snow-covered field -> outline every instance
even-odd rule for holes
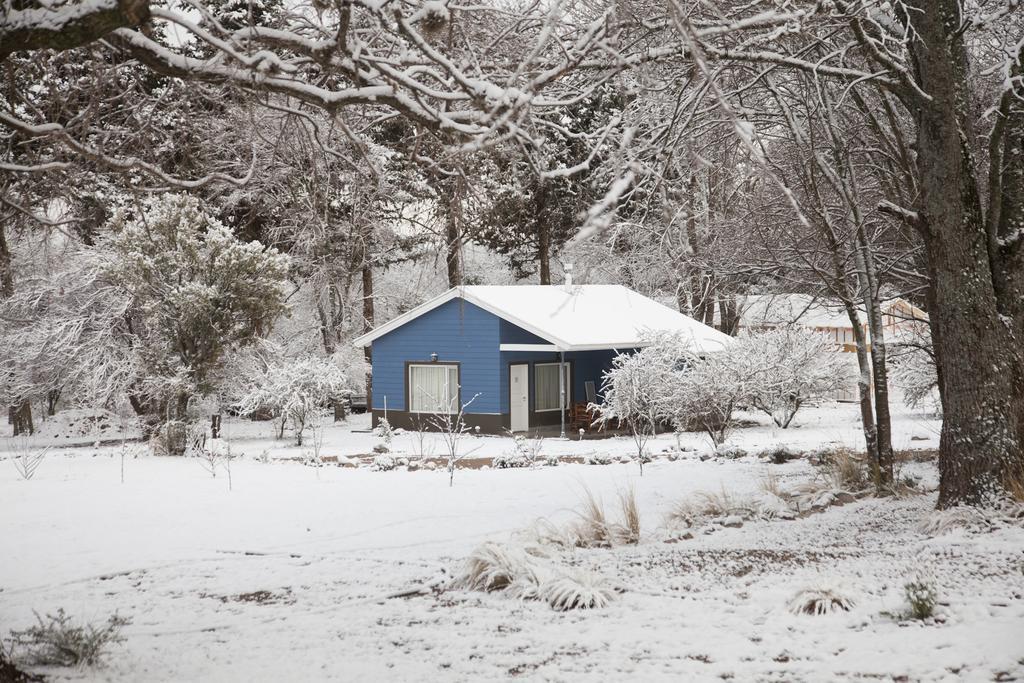
[[[815,469],[804,460],[771,466],[756,458],[701,460],[709,445],[697,434],[683,440],[700,451],[674,461],[661,458],[646,466],[642,478],[636,464],[579,465],[509,470],[458,470],[452,488],[442,471],[372,471],[367,467],[310,467],[280,458],[301,456],[302,449],[271,441],[269,425],[229,421],[225,431],[235,453],[244,453],[231,467],[231,491],[223,470],[214,478],[194,459],[143,456],[125,461],[123,484],[118,445],[52,449],[31,481],[21,481],[11,463],[0,463],[0,632],[32,625],[33,615],[63,609],[81,620],[103,620],[114,611],[133,620],[103,669],[45,671],[56,679],[140,681],[381,680],[579,679],[824,681],[841,679],[1006,680],[1024,677],[1024,530],[1009,527],[983,534],[956,531],[930,539],[916,527],[935,505],[934,492],[897,499],[866,499],[792,521],[756,521],[671,543],[662,525],[672,506],[699,491],[756,492],[770,470],[784,487],[813,478]],[[637,546],[569,551],[564,561],[593,569],[623,590],[606,609],[565,613],[498,594],[441,589],[482,540],[504,541],[539,518],[563,525],[574,520],[586,488],[610,505],[629,486],[636,490],[643,535]],[[861,446],[855,405],[828,405],[797,416],[798,429],[778,430],[762,425],[738,430],[731,441],[753,451],[781,442],[807,448],[830,442]],[[940,592],[939,620],[931,623],[907,622],[889,615],[903,609],[903,583],[924,570]],[[855,601],[852,611],[822,616],[792,615],[786,605],[798,590],[821,585],[838,588]],[[363,416],[325,430],[323,456],[365,455],[378,443]],[[896,416],[896,448],[935,448],[939,423],[917,414]],[[630,453],[630,438],[598,441],[545,441],[545,454]],[[482,437],[467,444],[482,458],[512,451],[510,438]],[[910,462],[903,467],[934,486],[935,464]],[[399,452],[415,448],[412,435],[397,435],[392,445]],[[676,443],[668,434],[650,445],[655,453]]]

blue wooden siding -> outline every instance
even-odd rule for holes
[[[386,397],[388,410],[406,411],[405,362],[431,362],[431,353],[436,353],[439,361],[461,363],[461,395],[464,402],[479,394],[467,411],[473,413],[501,413],[499,352],[500,338],[499,317],[461,299],[454,299],[413,320],[372,342],[373,387],[372,398],[374,409],[383,410]],[[505,387],[505,404],[509,403]]]
[[[500,340],[502,344],[552,344],[549,340],[544,339],[504,319],[500,319]]]
[[[571,378],[572,388],[570,399],[575,402],[582,402],[586,401],[585,381],[594,381],[596,390],[600,395],[603,373],[611,368],[612,361],[617,353],[611,350],[597,350],[599,351],[567,352],[564,357],[567,362],[572,361],[573,372]],[[508,366],[513,363],[527,362],[531,364],[529,375],[530,387],[529,403],[532,411],[535,407],[535,387],[534,364],[558,362],[558,352],[502,352],[500,364],[502,369],[501,382],[501,413],[508,413],[510,409],[509,402],[509,373]]]

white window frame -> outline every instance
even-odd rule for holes
[[[540,386],[537,376],[537,368],[544,367],[557,366],[561,363],[557,362],[534,363],[534,413],[551,412],[558,412],[559,410],[565,410],[569,405],[571,393],[571,364],[568,360],[561,364],[564,369],[565,380],[563,405],[561,409],[559,407],[539,409],[538,393]]]
[[[461,386],[459,382],[460,370],[459,365],[455,363],[408,363],[407,368],[408,398],[409,405],[407,407],[408,412],[419,414],[457,414],[461,409]],[[429,368],[433,369],[444,368],[447,374],[454,368],[456,380],[453,397],[450,385],[448,389],[447,404],[449,409],[444,411],[438,410],[418,410],[414,407],[416,386],[413,381],[413,368]]]

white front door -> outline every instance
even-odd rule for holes
[[[510,431],[527,431],[529,427],[529,364],[512,364],[510,368]]]

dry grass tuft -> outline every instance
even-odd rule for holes
[[[866,456],[856,454],[850,450],[843,447],[830,452],[823,465],[825,477],[832,488],[845,491],[856,492],[868,489],[871,485]]]
[[[626,544],[635,544],[639,542],[640,538],[640,517],[636,497],[635,489],[632,488],[620,491],[618,495],[623,519],[619,541]]]
[[[777,497],[782,497],[781,490],[778,478],[773,469],[766,468],[760,482],[760,489],[765,492]]]
[[[621,544],[637,544],[640,538],[640,516],[634,490],[619,491],[620,506],[623,518],[622,522],[610,522],[602,502],[595,498],[590,489],[585,489],[582,511],[578,512],[578,521],[570,527],[567,533],[573,540],[573,545],[586,548],[599,547],[606,548]]]
[[[581,547],[608,547],[612,545],[613,538],[605,512],[603,504],[597,500],[589,489],[585,489],[585,496],[583,502],[583,509],[577,513],[579,519],[573,527],[576,544]]]
[[[856,603],[848,596],[835,589],[827,588],[805,588],[798,592],[789,602],[788,609],[794,614],[823,615],[843,611],[849,611]]]
[[[567,573],[559,575],[543,583],[540,589],[540,599],[545,600],[554,610],[565,611],[577,609],[593,609],[605,607],[611,602],[614,596],[614,591],[603,576],[581,569],[574,569]]]
[[[491,542],[485,542],[474,550],[467,560],[463,571],[456,581],[456,586],[488,592],[507,589],[516,585],[521,589],[526,586],[539,584],[536,568],[525,550]]]

